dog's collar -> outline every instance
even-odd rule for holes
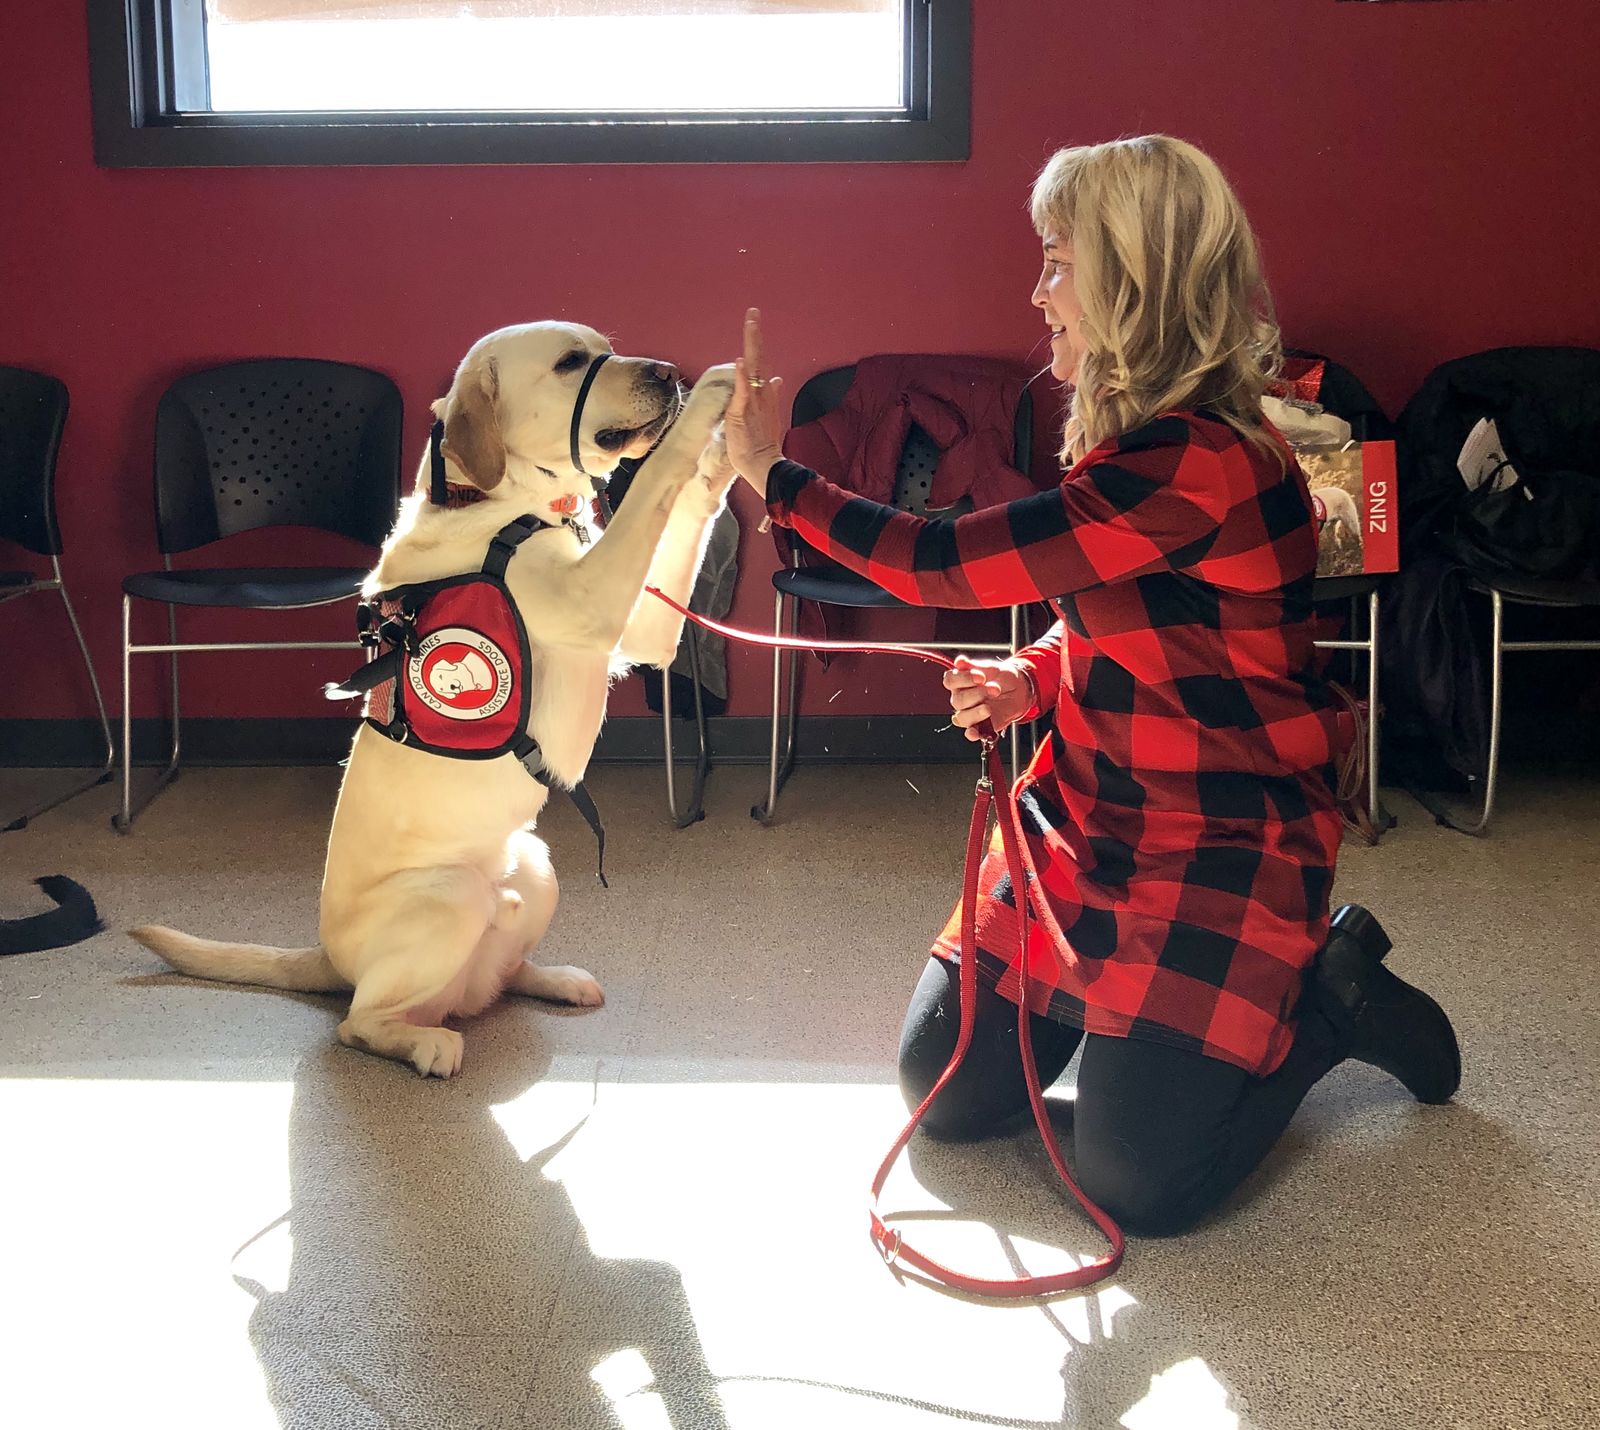
[[[447,481],[442,446],[444,423],[442,419],[435,419],[430,432],[430,503],[434,506],[452,510],[466,507],[487,499],[487,494],[478,486],[453,484]]]

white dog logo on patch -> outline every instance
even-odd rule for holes
[[[408,682],[413,693],[432,710],[451,719],[472,721],[486,719],[502,710],[510,696],[513,682],[510,662],[498,645],[487,636],[467,628],[449,627],[428,635],[407,664]]]
[[[491,671],[486,661],[475,652],[467,652],[458,663],[440,659],[426,671],[425,679],[434,692],[447,701],[457,699],[469,691],[491,690],[494,685]]]

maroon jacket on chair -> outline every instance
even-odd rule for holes
[[[858,362],[851,386],[839,407],[789,432],[784,444],[785,455],[852,493],[883,504],[891,503],[902,450],[913,423],[923,428],[942,453],[927,501],[933,516],[969,496],[976,509],[1030,496],[1038,489],[1028,476],[1014,468],[1015,414],[1026,378],[1011,362],[967,355],[899,355],[870,356]],[[782,556],[788,561],[787,542],[775,526]]]

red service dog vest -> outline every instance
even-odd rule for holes
[[[502,580],[480,573],[380,593],[375,602],[376,630],[400,636],[383,682],[367,692],[367,722],[391,738],[430,752],[461,758],[491,758],[520,751],[531,701],[528,642],[522,623]]]
[[[529,646],[524,624],[504,580],[506,568],[520,544],[547,524],[532,516],[522,516],[492,537],[481,571],[392,588],[362,602],[357,611],[358,638],[369,651],[382,651],[340,685],[326,687],[328,698],[366,697],[366,723],[393,740],[435,754],[464,759],[486,759],[514,753],[537,776],[537,745],[526,731],[531,702]]]

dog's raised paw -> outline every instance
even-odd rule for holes
[[[736,375],[734,365],[725,363],[706,369],[697,380],[691,392],[691,405],[696,408],[708,403],[713,404],[716,416],[712,420],[718,420],[732,398]]]

